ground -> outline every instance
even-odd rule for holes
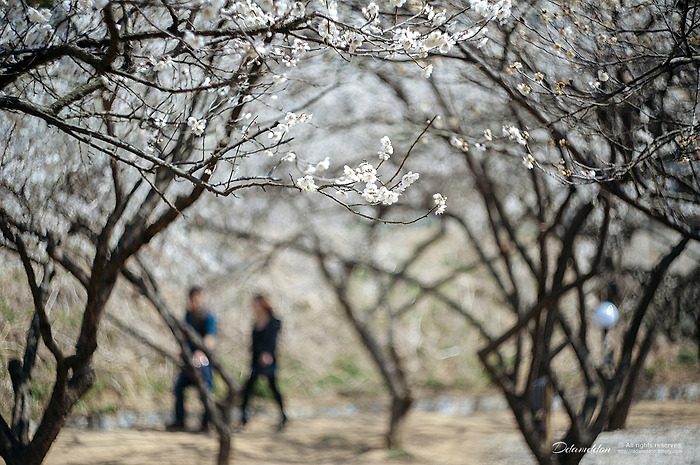
[[[386,419],[383,412],[294,418],[283,432],[276,432],[274,417],[255,417],[243,431],[234,435],[234,463],[246,465],[309,464],[386,464],[405,463],[418,465],[449,464],[468,464],[535,463],[525,444],[509,410],[479,411],[467,416],[444,415],[432,412],[414,412],[410,416],[405,450],[387,450],[382,447]],[[170,433],[162,430],[126,429],[100,430],[65,428],[46,459],[46,465],[173,465],[214,464],[217,452],[217,437],[190,433]],[[604,450],[588,454],[582,463],[689,464],[700,463],[700,448],[695,442],[700,435],[700,402],[658,402],[644,401],[634,405],[629,420],[629,427],[626,431],[602,434],[597,442]]]

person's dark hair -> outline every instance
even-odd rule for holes
[[[268,313],[270,317],[274,317],[274,312],[272,307],[268,300],[265,296],[261,294],[257,294],[254,298],[254,302],[256,302]]]
[[[188,296],[191,298],[196,294],[201,294],[202,290],[202,287],[198,286],[191,286],[189,290]]]

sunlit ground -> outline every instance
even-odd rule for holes
[[[402,450],[387,450],[382,448],[382,435],[387,420],[383,412],[298,419],[293,419],[286,430],[280,433],[274,432],[275,417],[255,417],[244,431],[234,436],[234,464],[387,464],[394,463],[431,464],[529,464],[534,462],[508,410],[494,411],[480,411],[468,416],[450,416],[437,413],[414,412],[409,419],[406,447]],[[61,434],[46,461],[47,465],[167,465],[214,463],[218,447],[216,437],[187,433],[170,433],[159,430],[84,430],[67,428]],[[700,402],[654,402],[646,401],[634,405],[626,432],[602,434],[596,442],[611,450],[589,454],[582,463],[634,463],[673,464],[692,463],[700,454],[700,450],[693,440],[700,434]],[[665,451],[641,451],[630,444],[651,441],[670,441],[680,444],[680,453]],[[555,425],[562,425],[562,416],[556,414]]]

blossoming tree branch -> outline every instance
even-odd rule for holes
[[[430,53],[446,53],[457,43],[484,40],[485,24],[510,16],[510,2],[473,2],[476,7],[454,12],[427,4],[392,1],[385,5],[371,3],[359,9],[350,3],[324,2],[306,4],[298,1],[228,2],[221,0],[185,2],[116,2],[98,1],[57,2],[52,9],[34,7],[18,1],[4,7],[0,56],[0,110],[11,113],[13,122],[32,116],[83,144],[90,153],[102,153],[144,174],[161,169],[221,196],[255,184],[279,184],[271,175],[236,176],[246,159],[265,155],[295,162],[295,156],[281,150],[297,123],[309,122],[311,115],[276,108],[281,118],[261,120],[245,109],[269,104],[268,98],[284,91],[287,68],[303,66],[306,57],[331,49],[340,54],[415,61],[417,69],[429,76],[433,67],[419,61]],[[416,176],[404,176],[402,183],[392,188],[382,184],[368,161],[348,176],[349,171],[337,172],[337,182],[343,195],[355,190],[347,187],[362,178],[366,186],[357,191],[366,202],[392,204]],[[305,163],[295,185],[303,190],[315,190],[315,175]],[[381,160],[392,154],[389,138],[382,140]],[[472,26],[460,30],[450,22],[457,19]],[[201,175],[216,168],[218,172],[205,182]],[[180,153],[184,145],[191,144],[196,150]],[[437,210],[445,203],[436,200]]]
[[[545,173],[565,185],[598,184],[609,193],[651,218],[687,237],[700,240],[698,213],[700,198],[700,182],[697,169],[700,150],[698,115],[700,40],[697,2],[661,2],[653,1],[586,1],[564,2],[541,1],[512,5],[512,19],[499,28],[491,28],[485,36],[489,41],[478,50],[468,44],[457,43],[447,55],[452,69],[461,71],[466,78],[451,86],[446,79],[434,87],[444,94],[449,88],[454,96],[469,95],[464,89],[468,81],[482,88],[491,104],[488,114],[480,114],[477,121],[468,121],[465,112],[460,113],[461,122],[450,124],[454,146],[466,151],[470,148],[489,153],[505,152],[522,159],[525,167]],[[462,86],[462,93],[450,87]]]

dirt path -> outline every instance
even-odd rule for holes
[[[284,432],[274,432],[273,418],[254,418],[245,431],[234,436],[235,464],[253,465],[306,464],[383,464],[406,463],[419,465],[438,464],[467,464],[534,463],[509,411],[477,412],[467,417],[446,416],[434,413],[416,412],[410,416],[406,451],[388,451],[382,448],[382,435],[386,420],[383,413],[292,420]],[[185,433],[172,433],[156,430],[85,430],[68,428],[62,432],[45,463],[51,465],[185,465],[214,463],[217,447],[216,437]],[[643,402],[635,404],[629,420],[630,428],[624,433],[629,437],[647,437],[654,428],[660,428],[672,437],[679,437],[678,432],[688,431],[691,438],[700,427],[700,403],[662,402]],[[700,451],[687,438],[683,449],[690,458]],[[616,464],[616,458],[608,456],[605,460]],[[656,456],[653,461],[637,463],[661,463]],[[693,463],[674,461],[667,463]]]

